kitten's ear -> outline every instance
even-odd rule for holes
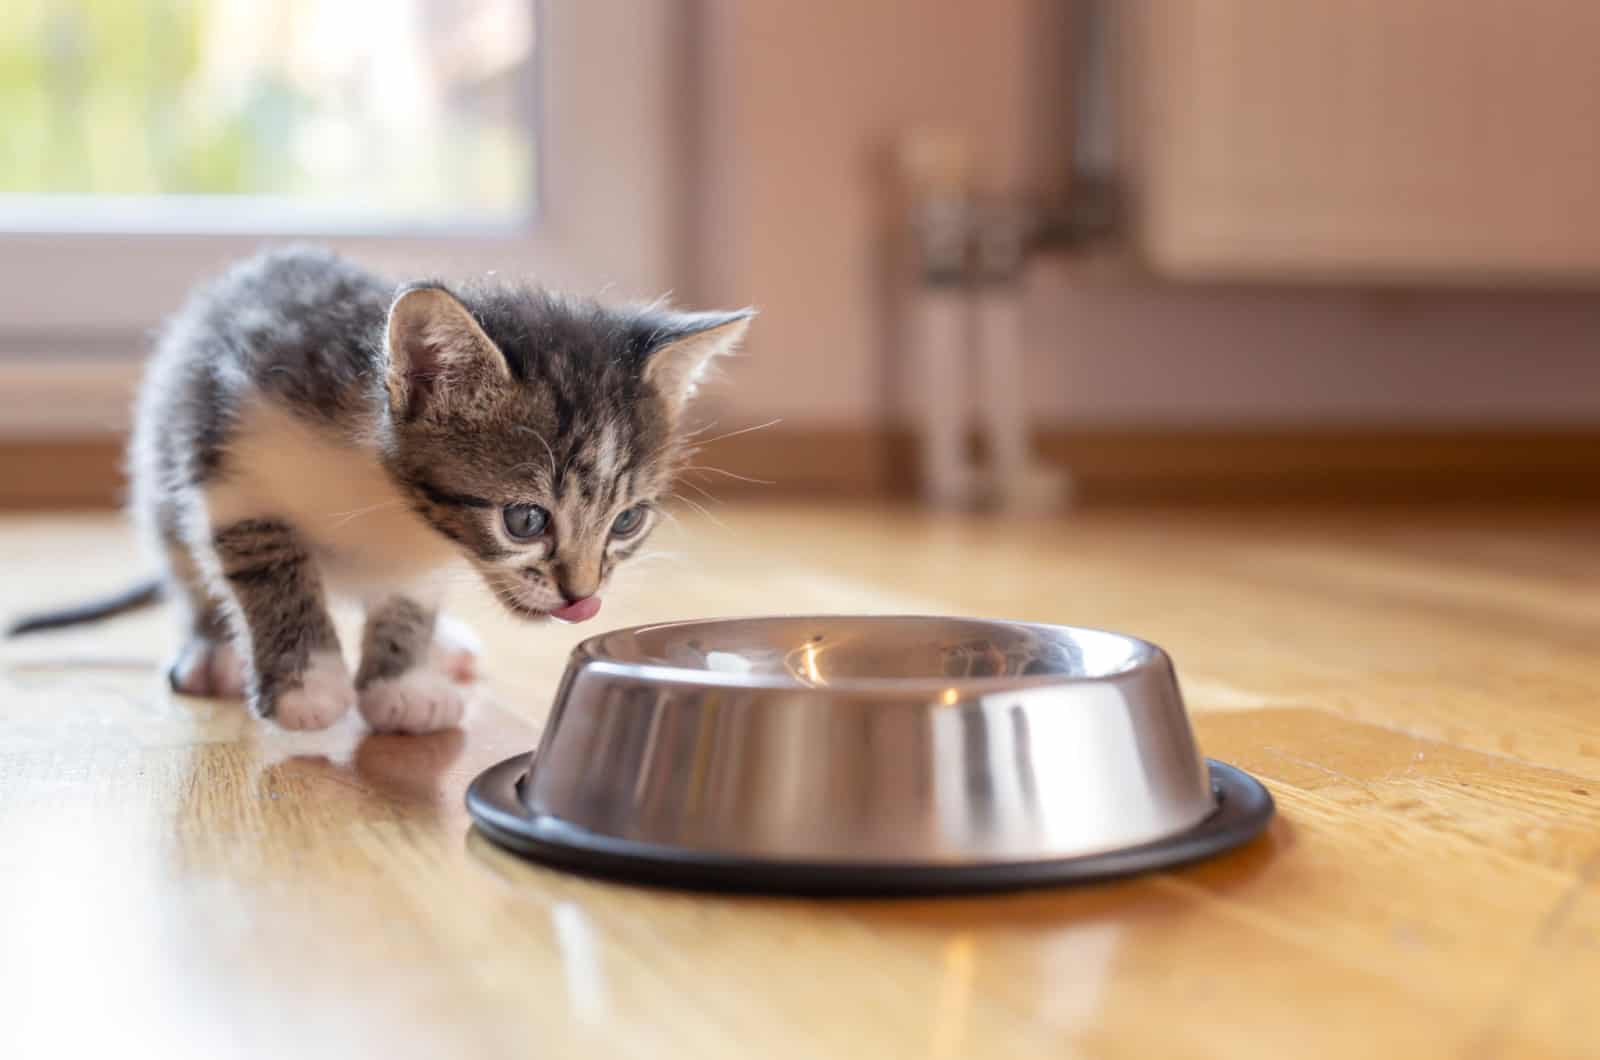
[[[392,410],[403,418],[413,417],[429,406],[447,406],[453,396],[466,397],[488,386],[497,386],[512,378],[506,358],[456,296],[437,286],[418,286],[402,290],[389,311],[386,335],[388,358],[387,384]]]
[[[668,324],[653,329],[643,373],[645,381],[654,386],[675,417],[685,407],[714,358],[732,353],[742,340],[755,313],[752,308],[731,312],[673,314]]]

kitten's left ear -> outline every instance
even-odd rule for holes
[[[747,309],[730,312],[673,314],[669,323],[653,329],[644,369],[644,380],[655,387],[675,417],[685,407],[714,358],[732,353],[744,337],[756,310]]]
[[[439,286],[415,286],[402,291],[390,308],[386,333],[388,360],[387,385],[394,413],[404,418],[412,418],[427,408],[447,408],[456,397],[470,399],[484,388],[500,385],[512,379],[509,365],[499,348],[484,332],[467,308],[450,292]]]

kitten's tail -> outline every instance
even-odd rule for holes
[[[111,596],[56,610],[20,616],[5,627],[5,636],[12,637],[102,620],[157,604],[164,595],[163,585],[160,579],[152,577]]]

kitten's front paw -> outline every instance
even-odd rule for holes
[[[167,672],[171,689],[179,694],[206,697],[241,698],[245,694],[247,675],[244,658],[231,642],[196,636],[191,638],[181,650]]]
[[[373,681],[360,691],[359,710],[373,730],[381,732],[425,733],[453,727],[461,721],[466,707],[466,697],[453,675],[428,667],[419,667],[392,678]]]
[[[482,650],[482,643],[470,626],[448,614],[441,614],[436,621],[430,652],[430,661],[434,669],[461,683],[471,683],[480,676],[479,660]]]
[[[330,726],[347,712],[357,698],[349,672],[341,656],[336,653],[312,654],[299,686],[277,695],[275,702],[259,712],[285,729],[298,730],[324,729]]]

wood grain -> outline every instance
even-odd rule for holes
[[[465,731],[422,738],[366,735],[353,720],[326,734],[287,735],[249,721],[235,705],[171,698],[159,679],[168,634],[160,614],[0,647],[0,1055],[272,1056],[1281,1057],[1525,1057],[1594,1055],[1600,1043],[1600,667],[1600,514],[1498,510],[1108,511],[1049,521],[942,518],[890,507],[730,505],[712,523],[690,513],[610,601],[596,627],[687,616],[798,610],[931,610],[1083,623],[1148,635],[1174,653],[1205,751],[1262,776],[1279,800],[1281,818],[1249,849],[1189,869],[1110,885],[953,901],[808,902],[693,896],[592,882],[525,864],[470,833],[460,796],[477,769],[532,745],[567,650],[586,630],[516,626],[471,593],[463,608],[491,643],[490,677]],[[108,588],[137,569],[124,529],[110,517],[11,516],[0,521],[7,574],[0,611]]]

